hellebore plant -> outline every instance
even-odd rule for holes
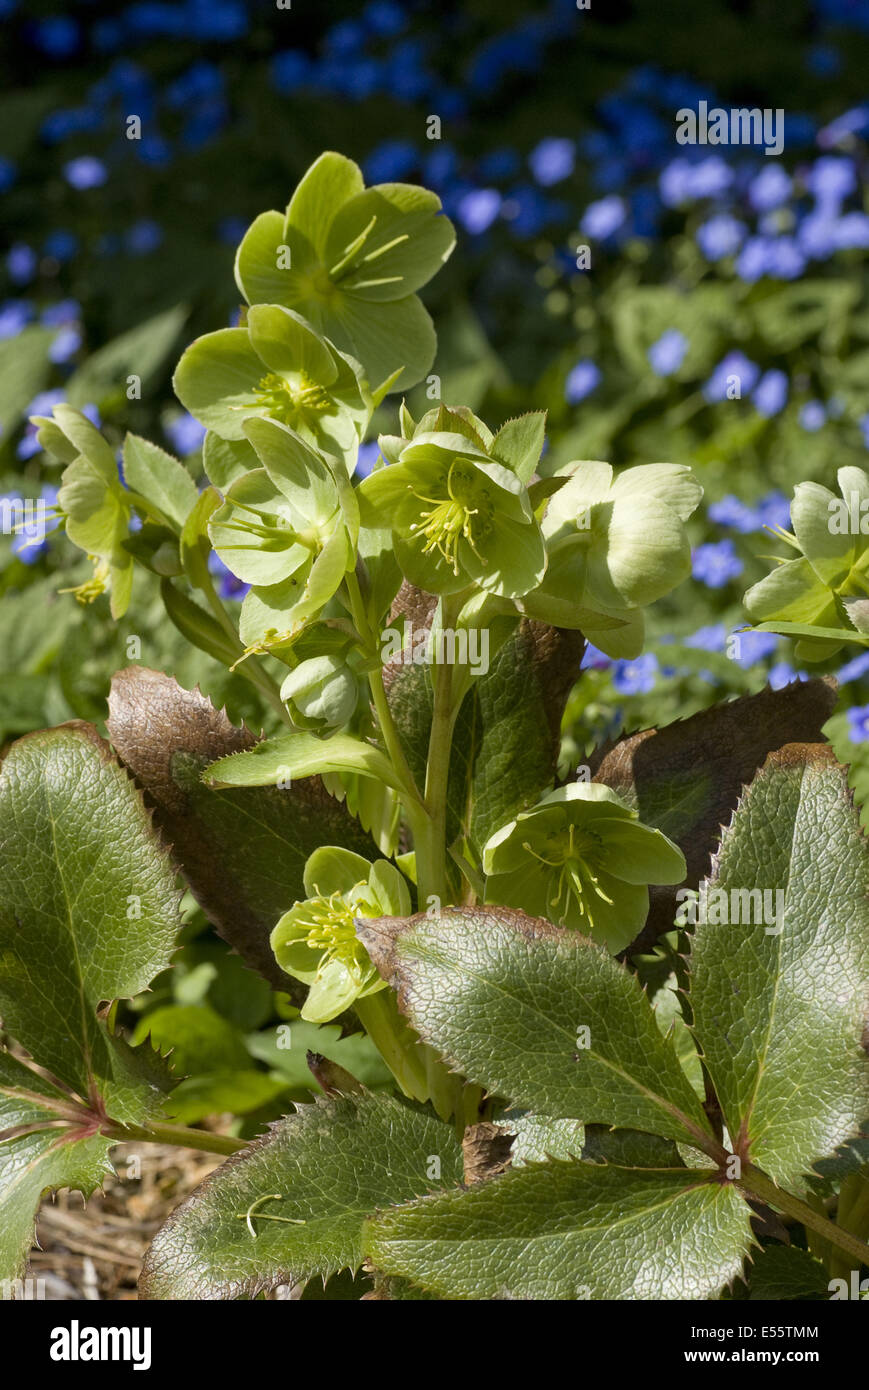
[[[588,639],[613,656],[635,658],[644,647],[644,610],[690,574],[690,523],[702,490],[687,466],[574,461],[547,473],[541,411],[490,426],[464,405],[435,404],[416,419],[404,398],[390,416],[384,398],[417,382],[434,361],[434,330],[417,294],[452,251],[455,235],[434,194],[398,183],[366,189],[355,163],[330,152],[305,173],[285,212],[259,216],[240,244],[235,274],[249,306],[238,327],[203,336],[184,352],[174,378],[179,399],[207,426],[199,489],[189,468],[134,434],[117,446],[68,405],[37,422],[41,447],[63,467],[57,509],[70,540],[94,560],[95,579],[75,592],[87,604],[107,591],[115,618],[155,589],[187,646],[236,673],[256,713],[240,728],[198,691],[137,663],[114,676],[104,737],[84,722],[27,735],[7,750],[0,775],[0,1014],[12,1049],[0,1051],[0,1282],[22,1271],[41,1193],[64,1186],[94,1191],[119,1140],[179,1143],[230,1155],[154,1237],[140,1285],[145,1298],[234,1298],[322,1279],[329,1297],[460,1299],[714,1299],[786,1284],[797,1297],[826,1297],[869,1262],[866,1152],[860,1127],[869,1111],[864,1029],[869,960],[869,859],[846,777],[821,735],[834,694],[818,680],[761,692],[591,751],[578,771],[563,756],[560,727]],[[308,1029],[290,1095],[278,1075],[243,1066],[203,1109],[161,1053],[159,1009],[128,1037],[129,1004],[170,971],[180,925],[178,882],[187,887],[219,934],[272,987],[281,1030]],[[861,637],[865,540],[828,527],[830,493],[806,483],[793,502],[795,558],[748,593],[749,611],[815,644]],[[732,906],[728,922],[687,924],[680,905],[705,884]],[[357,484],[356,456],[378,410],[380,462]],[[217,593],[214,556],[247,591],[240,605]],[[230,1108],[233,1133],[188,1122]],[[869,495],[866,475],[843,469],[842,492]],[[785,902],[772,923],[761,920],[765,901]],[[799,1238],[784,1245],[779,1212]]]

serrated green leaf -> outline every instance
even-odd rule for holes
[[[387,755],[365,741],[349,735],[337,734],[327,740],[302,732],[279,735],[257,744],[249,750],[231,755],[211,764],[202,776],[206,784],[217,788],[270,786],[329,772],[349,772],[373,777],[392,787],[400,786]]]
[[[147,440],[133,434],[127,434],[124,445],[124,472],[127,485],[154,506],[163,518],[174,524],[180,531],[199,496],[195,484],[187,471],[179,461]]]
[[[682,1071],[671,1043],[660,1035],[650,1004],[637,981],[606,952],[575,932],[501,908],[449,908],[433,920],[422,914],[406,919],[384,918],[357,922],[357,931],[381,973],[398,992],[400,1006],[421,1036],[473,1082],[539,1114],[648,1131],[681,1141],[707,1143],[712,1139],[702,1108]]]
[[[269,1134],[220,1167],[171,1216],[148,1249],[140,1287],[145,1298],[200,1299],[234,1298],[285,1283],[305,1280],[361,1266],[363,1221],[377,1209],[426,1193],[437,1185],[449,1188],[462,1179],[461,1151],[452,1129],[424,1111],[387,1096],[365,1096],[319,1101],[272,1126]],[[256,1236],[252,1235],[245,1217],[248,1212]],[[427,1174],[440,1168],[436,1181]]]
[[[856,1132],[869,1107],[869,1065],[860,1040],[866,1023],[866,983],[869,978],[869,857],[842,768],[824,745],[791,745],[772,755],[745,793],[723,838],[708,890],[725,890],[730,925],[700,921],[695,932],[691,957],[694,1030],[719,1099],[732,1144],[779,1183],[797,1183],[817,1158],[825,1157]],[[772,894],[761,912],[757,909],[764,893]]]
[[[749,1268],[749,1301],[816,1301],[830,1299],[829,1276],[822,1263],[807,1251],[794,1246],[772,1245],[756,1254]]]
[[[645,1300],[702,1299],[712,1297],[739,1273],[750,1243],[749,1207],[734,1189],[712,1182],[707,1171],[626,1168],[613,1165],[555,1161],[521,1168],[462,1192],[440,1194],[381,1214],[365,1226],[365,1249],[374,1266],[388,1274],[402,1276],[441,1296],[459,1300]]]
[[[114,1118],[129,1119],[136,1087],[133,1054],[110,1035],[97,1015],[103,1003],[139,993],[167,966],[180,923],[174,873],[166,851],[157,840],[137,789],[91,726],[77,723],[25,736],[10,748],[0,769],[0,873],[5,888],[0,914],[0,1010],[9,1033],[42,1065],[84,1098],[101,1090],[108,1109],[114,1098],[120,1110]]]

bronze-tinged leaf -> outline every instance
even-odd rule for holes
[[[744,785],[749,784],[770,753],[791,742],[823,743],[822,727],[832,712],[836,697],[836,684],[828,679],[813,679],[726,702],[658,730],[644,730],[597,751],[590,762],[592,781],[606,783],[638,811],[641,820],[662,830],[679,845],[685,855],[688,871],[684,886],[695,889],[709,872],[712,857],[720,839],[722,826],[729,823]],[[650,888],[650,911],[644,931],[630,950],[647,949],[661,933],[673,927],[677,886]]]
[[[561,720],[570,690],[578,677],[585,643],[582,633],[562,630],[523,617],[493,656],[489,671],[475,680],[459,711],[454,732],[448,798],[448,839],[466,836],[479,853],[489,836],[519,811],[533,805],[554,780],[560,745]],[[431,682],[427,669],[400,654],[385,668],[384,677],[390,703],[413,773],[423,784],[432,710]],[[395,600],[390,621],[407,620],[417,634],[430,626],[436,600],[405,582]]]
[[[318,776],[304,779],[284,790],[273,787],[212,790],[200,781],[202,769],[220,757],[251,748],[257,740],[248,730],[233,726],[223,711],[216,710],[198,689],[188,692],[166,674],[136,665],[115,674],[109,699],[108,733],[118,754],[144,790],[190,889],[223,938],[275,987],[294,992],[297,986],[278,967],[269,945],[269,934],[281,914],[304,894],[302,874],[306,858],[321,845],[340,845],[372,859],[377,848],[342,804],[328,794]]]

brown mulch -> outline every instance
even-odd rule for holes
[[[27,1274],[31,1279],[43,1281],[39,1294],[48,1300],[134,1300],[143,1257],[153,1235],[172,1211],[223,1159],[214,1154],[159,1145],[118,1144],[110,1154],[116,1176],[107,1178],[103,1188],[85,1203],[80,1193],[63,1191],[43,1200],[37,1217],[36,1244],[31,1252]]]

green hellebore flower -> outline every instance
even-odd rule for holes
[[[71,591],[80,602],[88,604],[108,589],[112,616],[117,620],[126,612],[132,591],[133,560],[122,544],[128,535],[128,526],[132,508],[129,495],[122,485],[114,452],[99,431],[83,414],[66,404],[54,406],[53,417],[32,417],[38,426],[37,437],[45,450],[66,463],[58,493],[57,510],[64,520],[66,532],[72,542],[86,553],[94,565],[94,577]]]
[[[687,466],[662,463],[630,467],[614,477],[611,465],[597,461],[570,464],[560,473],[569,479],[549,501],[542,524],[549,560],[544,582],[518,605],[530,616],[560,626],[581,629],[589,640],[610,656],[632,658],[641,652],[644,636],[643,607],[666,594],[690,574],[691,562],[689,539],[684,525],[700,501],[702,489]]]
[[[615,954],[625,948],[643,928],[649,909],[648,885],[682,883],[687,871],[682,851],[660,831],[640,823],[637,815],[606,785],[579,782],[557,789],[496,832],[484,846],[483,865],[486,876],[486,902],[512,906],[592,936]]]
[[[304,872],[305,901],[298,902],[279,920],[271,935],[271,946],[280,967],[291,976],[311,986],[301,1015],[304,1020],[319,1023],[329,1022],[357,1000],[387,987],[356,935],[354,919],[410,915],[411,907],[408,885],[396,867],[384,858],[372,863],[349,851],[335,847],[322,847],[309,857]]]
[[[797,642],[795,654],[800,660],[819,661],[835,654],[854,631],[865,631],[859,603],[869,595],[869,536],[861,529],[869,511],[869,476],[860,468],[850,466],[839,469],[837,475],[841,497],[814,481],[796,485],[790,511],[793,534],[781,529],[773,533],[799,553],[799,558],[777,560],[778,568],[745,592],[744,604],[754,622],[788,622],[811,628],[842,629],[842,641],[806,636]]]
[[[224,503],[212,516],[208,529],[214,549],[233,574],[254,586],[271,610],[279,610],[287,619],[287,627],[301,622],[320,609],[336,592],[347,570],[354,566],[358,519],[354,514],[354,494],[340,464],[334,473],[325,460],[292,430],[273,420],[253,418],[245,422],[245,436],[252,445],[262,466],[238,477],[226,490]]]
[[[323,734],[337,730],[347,725],[356,709],[359,691],[359,683],[354,673],[340,655],[324,655],[304,660],[288,674],[281,687],[281,698],[287,705],[294,725],[300,729]]]
[[[283,306],[259,304],[248,310],[246,327],[222,329],[199,338],[183,353],[172,382],[180,402],[204,425],[225,440],[244,440],[244,422],[253,415],[279,420],[319,450],[343,457],[354,468],[357,447],[374,407],[358,362],[333,348],[298,314]]]
[[[361,171],[354,162],[332,151],[320,156],[301,179],[284,215],[274,210],[258,216],[237,249],[236,282],[249,304],[284,305],[297,311],[340,350],[359,360],[378,402],[400,372],[403,390],[424,377],[434,358],[436,340],[431,320],[415,292],[430,280],[454,249],[455,232],[436,195],[414,185],[387,183],[365,189]]]
[[[397,453],[397,461],[369,475],[358,490],[365,525],[391,527],[396,539],[396,556],[407,580],[432,594],[450,594],[473,585],[491,594],[511,598],[524,594],[541,582],[546,563],[544,542],[526,488],[515,473],[489,457],[484,448],[462,434],[439,431],[419,433]]]

